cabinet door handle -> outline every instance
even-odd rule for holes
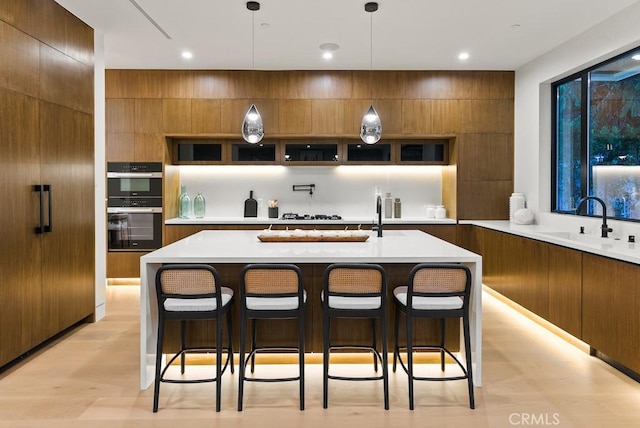
[[[36,234],[40,234],[44,233],[44,227],[43,223],[44,213],[44,203],[43,205],[44,190],[42,185],[36,184],[38,185],[34,185],[34,191],[39,192],[39,200],[40,204],[39,209],[39,225],[35,227],[35,232]]]
[[[43,190],[48,193],[48,225],[44,225],[43,227],[43,231],[46,232],[52,232],[52,186],[47,184],[43,185]]]

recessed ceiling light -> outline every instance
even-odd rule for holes
[[[183,51],[182,53],[182,57],[185,59],[190,59],[194,56],[193,55],[190,51]]]
[[[327,60],[333,58],[333,52],[339,49],[340,47],[338,44],[334,43],[324,43],[319,46],[320,49],[323,53],[323,58]]]
[[[467,60],[469,57],[469,53],[465,52],[463,52],[459,54],[458,57],[459,60]]]
[[[640,54],[634,54],[631,58],[634,60],[639,61],[640,61]]]
[[[514,24],[509,27],[512,29],[520,29],[521,27],[521,25],[519,24]]]
[[[262,28],[269,28],[270,26],[270,24],[266,22],[264,22],[260,24]]]

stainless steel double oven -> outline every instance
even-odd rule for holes
[[[149,251],[162,247],[162,163],[131,162],[110,162],[107,166],[107,192],[108,196],[107,219],[108,245],[109,251]]]

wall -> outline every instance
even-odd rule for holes
[[[524,193],[527,199],[528,207],[538,212],[538,219],[553,221],[559,216],[546,216],[539,213],[550,213],[551,177],[551,83],[576,72],[640,45],[640,28],[637,24],[640,20],[640,2],[614,16],[517,70],[515,76],[515,190]]]
[[[106,189],[105,179],[101,178],[106,176],[105,143],[106,136],[105,121],[105,73],[104,50],[104,35],[94,30],[94,64],[94,102],[95,164],[95,282],[95,302],[96,308],[95,317],[97,321],[106,315],[106,256],[107,248],[105,228],[106,220],[106,205],[105,201]]]
[[[441,166],[346,166],[330,167],[318,166],[288,167],[287,166],[180,166],[181,183],[185,185],[192,200],[201,191],[207,202],[206,216],[225,217],[243,217],[244,200],[249,197],[249,190],[254,190],[254,197],[266,207],[269,199],[278,199],[280,213],[292,212],[302,214],[334,214],[351,217],[375,217],[375,197],[376,187],[380,188],[383,198],[386,192],[391,192],[393,198],[400,198],[402,202],[402,218],[426,217],[426,204],[441,204]],[[293,184],[312,184],[316,185],[312,196],[307,192],[292,192]]]
[[[106,85],[107,161],[168,161],[169,157],[165,136],[217,135],[239,138],[242,120],[249,105],[255,102],[263,116],[266,134],[283,138],[297,136],[340,136],[357,138],[361,119],[370,103],[370,73],[353,71],[188,71],[154,70],[107,70]],[[374,102],[383,122],[383,139],[408,138],[415,136],[456,136],[451,167],[442,169],[443,200],[452,213],[461,219],[503,219],[508,217],[508,197],[513,190],[513,72],[373,71]]]

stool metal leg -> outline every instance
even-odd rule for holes
[[[441,364],[441,371],[444,372],[445,370],[445,350],[444,352],[445,346],[445,319],[440,319],[440,344],[441,350],[440,348]]]
[[[242,411],[243,407],[243,396],[245,373],[245,352],[246,330],[246,326],[247,322],[244,313],[242,313],[241,318],[239,350],[239,381],[238,386],[239,390],[238,395],[238,405],[237,407],[238,411]]]
[[[387,342],[388,338],[387,332],[386,317],[383,312],[381,319],[382,359],[383,381],[384,404],[385,410],[389,410],[389,391],[388,368],[388,346]]]
[[[328,408],[328,383],[329,361],[330,333],[330,319],[328,315],[325,310],[323,322],[323,408]]]
[[[376,319],[372,317],[371,321],[372,337],[372,348],[377,351],[377,336]],[[374,351],[373,355],[374,369],[375,372],[379,371],[378,370],[378,358]]]
[[[300,410],[304,410],[305,404],[305,396],[304,392],[305,386],[305,362],[304,358],[305,352],[305,341],[304,316],[301,311],[298,321],[298,336],[299,358],[299,373],[300,403]]]
[[[256,348],[256,337],[257,319],[252,319],[251,322],[252,329],[251,338],[251,371],[252,375],[254,373],[255,365],[255,352],[254,352]]]
[[[216,412],[220,412],[221,404],[221,387],[222,381],[221,377],[222,373],[222,350],[223,330],[222,319],[220,322],[216,322]]]
[[[184,351],[186,348],[186,341],[185,337],[186,333],[186,321],[182,320],[180,322],[180,327],[181,349],[181,355],[180,359],[181,363],[181,374],[185,374],[185,360],[186,354]]]
[[[164,319],[161,317],[159,317],[158,324],[158,335],[157,339],[156,360],[155,375],[154,394],[153,411],[154,413],[158,411],[159,394],[161,379],[161,370],[163,345],[164,329]]]
[[[470,408],[473,409],[475,408],[475,404],[472,375],[472,367],[471,352],[470,335],[469,320],[468,316],[463,316],[463,323],[465,346],[465,351],[467,374],[467,379],[469,392]]]
[[[394,333],[394,340],[393,367],[393,371],[395,374],[397,365],[397,360],[399,357],[399,340],[398,342],[399,330],[400,310],[396,304],[395,308],[395,312]]]
[[[414,410],[414,398],[413,381],[414,381],[413,372],[413,320],[407,316],[406,330],[407,338],[406,337],[407,345],[407,362],[408,380],[409,404],[410,410]]]
[[[234,361],[232,331],[232,312],[230,309],[227,313],[227,323],[228,345],[228,358],[230,362],[230,371],[232,375],[235,369],[234,368]]]

